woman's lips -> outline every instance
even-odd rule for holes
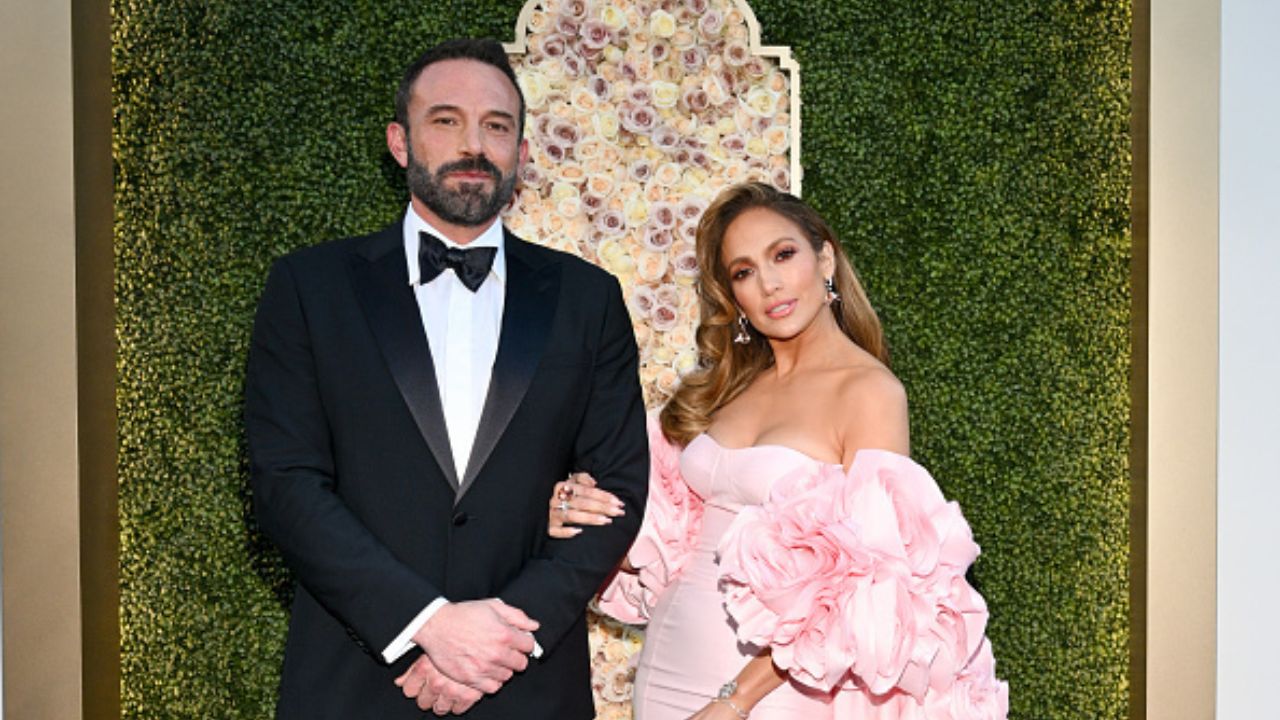
[[[770,318],[777,319],[783,318],[789,315],[794,310],[796,303],[795,299],[774,304],[767,309],[766,313]]]

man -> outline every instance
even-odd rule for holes
[[[504,230],[497,215],[509,204],[521,163],[527,159],[523,97],[499,43],[458,39],[433,47],[408,68],[397,94],[396,120],[387,126],[387,147],[406,171],[412,201],[401,221],[373,235],[327,243],[293,253],[273,266],[258,309],[246,383],[246,416],[256,509],[263,531],[278,544],[299,585],[292,612],[277,713],[279,718],[421,718],[425,710],[484,718],[593,718],[584,607],[623,554],[638,528],[646,490],[648,458],[634,337],[616,280],[589,263],[524,242]],[[589,471],[624,503],[624,515],[572,542],[546,540],[546,508],[554,483],[576,468]]]

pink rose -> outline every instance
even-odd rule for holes
[[[583,23],[580,29],[581,41],[584,49],[601,50],[611,42],[611,33],[609,27],[597,19],[590,19]]]
[[[675,306],[668,304],[658,304],[653,310],[650,316],[651,318],[653,329],[662,332],[670,331],[677,326],[679,319],[678,311]]]

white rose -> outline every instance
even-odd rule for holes
[[[524,69],[519,78],[527,107],[531,109],[540,109],[545,103],[549,90],[549,82],[547,77],[538,70]]]
[[[730,99],[729,91],[719,77],[715,76],[708,76],[703,81],[701,88],[706,94],[708,100],[711,106],[718,106],[723,104]]]

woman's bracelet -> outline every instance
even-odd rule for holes
[[[748,720],[749,716],[749,713],[742,710],[728,698],[718,697],[713,699],[713,702],[723,703],[733,710],[741,720]]]
[[[741,709],[731,700],[731,697],[737,689],[738,685],[736,679],[730,681],[721,687],[717,696],[713,701],[725,704],[733,710],[741,720],[748,720],[749,716],[749,712],[745,712]]]

